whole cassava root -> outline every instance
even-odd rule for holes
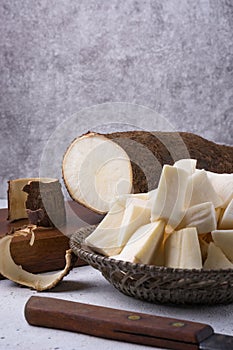
[[[90,132],[75,139],[68,148],[64,156],[62,169],[64,182],[71,197],[75,200],[97,212],[104,213],[108,211],[113,201],[118,195],[131,192],[135,193],[146,192],[156,188],[161,174],[162,168],[164,164],[173,165],[176,160],[187,158],[197,159],[197,168],[212,171],[218,173],[233,173],[233,147],[224,145],[217,144],[192,133],[182,132],[160,132],[138,131],[129,131],[127,132],[117,132],[109,134],[99,134],[94,132]]]
[[[233,173],[233,147],[215,143],[195,134],[186,132],[158,132],[136,131],[130,131],[126,132],[117,132],[103,135],[119,144],[126,152],[129,156],[131,160],[133,172],[133,185],[135,193],[148,191],[157,187],[163,164],[173,165],[176,160],[184,158],[190,158],[197,159],[197,168],[207,170],[218,173]],[[158,161],[160,165],[159,169],[154,169],[156,164],[151,164],[150,160],[144,158],[147,152],[143,152],[143,146],[151,152]],[[147,182],[144,174],[147,174]],[[137,160],[136,165],[134,160]]]

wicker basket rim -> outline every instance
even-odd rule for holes
[[[222,274],[224,276],[228,273],[233,275],[233,269],[187,269],[175,268],[160,266],[151,265],[139,263],[134,263],[127,261],[119,260],[99,254],[91,250],[91,248],[83,244],[84,239],[96,228],[96,225],[89,225],[89,226],[81,228],[70,236],[70,246],[75,255],[79,256],[86,257],[101,264],[109,263],[116,266],[120,268],[123,267],[125,269],[143,272],[158,272],[182,274],[183,275],[190,274],[190,278],[193,273],[208,277],[211,274],[212,277],[215,272],[218,276]]]

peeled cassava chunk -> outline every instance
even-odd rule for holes
[[[21,230],[16,232],[13,234],[9,234],[0,239],[0,252],[1,250],[0,259],[0,273],[5,277],[12,281],[21,285],[29,287],[37,290],[38,291],[42,291],[50,289],[56,286],[69,272],[71,268],[72,262],[72,254],[71,250],[67,250],[65,257],[66,261],[66,265],[64,269],[56,273],[50,274],[34,274],[26,271],[22,269],[22,266],[15,264],[12,258],[10,250],[10,245],[12,240],[14,236],[20,235],[24,236],[28,234],[28,230]],[[31,245],[33,243],[31,240]]]
[[[233,227],[233,199],[232,199],[227,206],[219,220],[218,227],[220,229],[232,229]]]
[[[205,170],[201,170],[196,172],[190,177],[189,182],[190,180],[191,193],[190,198],[187,198],[187,202],[189,202],[189,207],[199,204],[207,202],[212,202],[215,208],[216,208],[221,206],[223,202],[219,195],[216,193],[209,179]]]
[[[162,220],[144,225],[143,225],[136,230],[131,237],[119,255],[111,257],[115,259],[127,261],[134,263],[150,264],[152,259],[154,255],[156,255],[158,250],[159,250],[163,240],[163,236],[165,223]]]
[[[87,237],[85,241],[87,245],[97,252],[109,256],[119,254],[122,249],[130,237],[138,227],[148,222],[150,218],[150,211],[149,200],[141,200],[135,195],[131,198],[127,198],[127,196],[121,197],[116,201],[110,210],[94,231]]]
[[[207,175],[215,191],[222,200],[222,204],[221,206],[222,208],[226,208],[227,206],[233,198],[233,170],[231,174],[220,174],[213,172],[207,171]]]
[[[79,138],[75,139],[66,152],[63,161],[63,178],[68,191],[71,197],[82,204],[99,213],[107,213],[115,200],[120,194],[130,193],[132,186],[132,171],[130,161],[128,156],[122,148],[112,141],[100,135],[93,133],[89,133]]]
[[[223,252],[230,261],[233,262],[233,229],[229,230],[216,230],[211,232],[212,237],[214,242]]]
[[[150,201],[154,200],[154,196],[156,195],[157,189],[155,189],[145,193],[138,193],[134,194],[130,193],[131,194],[125,194],[118,196],[116,200],[120,203],[123,202],[121,203],[125,204],[127,199],[133,199],[146,200]]]
[[[217,247],[212,241],[209,245],[208,249],[208,253],[207,258],[203,266],[204,269],[224,269],[233,268],[233,263],[230,262],[219,247]]]
[[[194,228],[186,228],[181,230],[172,232],[166,240],[165,245],[165,266],[174,268],[191,269],[202,269],[202,259],[197,230]]]
[[[176,161],[173,166],[174,166],[181,169],[185,170],[190,175],[191,175],[195,172],[196,168],[197,160],[195,159],[181,159],[177,161]]]
[[[150,222],[151,210],[150,202],[147,200],[143,200],[136,198],[128,198],[126,202],[125,210],[124,213],[123,218],[119,232],[118,241],[119,246],[124,246],[134,232],[141,226],[149,222]]]
[[[119,193],[131,193],[146,192],[157,188],[163,165],[167,164],[173,165],[176,160],[187,158],[197,159],[197,168],[222,173],[229,173],[233,172],[233,166],[232,162],[233,154],[233,147],[216,144],[192,133],[178,132],[162,132],[131,131],[127,132],[118,132],[104,135],[91,132],[74,140],[65,153],[63,161],[63,179],[69,193],[72,198],[95,211],[102,213],[107,212]],[[181,162],[179,167],[182,167]]]
[[[171,232],[177,227],[181,220],[184,214],[186,193],[189,179],[188,174],[185,170],[171,166],[165,165],[163,168],[159,183],[154,202],[152,204],[151,216],[151,220],[153,221],[161,219],[167,222],[166,232]]]
[[[196,227],[197,230],[199,234],[211,232],[210,231],[216,230],[217,226],[216,215],[214,205],[210,202],[206,202],[204,203],[198,204],[188,208],[178,228],[192,227]]]
[[[85,239],[85,243],[95,251],[101,254],[109,256],[119,254],[122,248],[118,241],[119,232],[121,227],[125,209],[125,205],[120,202],[116,201],[116,202],[109,211],[93,232]]]

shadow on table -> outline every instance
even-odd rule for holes
[[[68,280],[70,281],[63,281],[55,287],[50,290],[46,291],[48,292],[57,293],[66,292],[77,291],[81,291],[89,289],[94,287],[96,286],[92,283],[76,281],[72,281]],[[44,292],[46,292],[45,290]]]

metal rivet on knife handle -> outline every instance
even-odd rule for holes
[[[184,327],[185,325],[185,323],[181,322],[174,322],[170,324],[174,327],[179,327],[177,328],[181,327]]]
[[[142,318],[138,315],[129,315],[128,318],[130,320],[138,320]]]

